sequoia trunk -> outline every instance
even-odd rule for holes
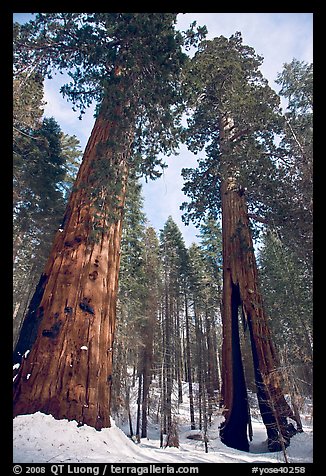
[[[225,420],[221,428],[221,439],[229,446],[241,449],[248,449],[247,428],[249,417],[246,387],[242,365],[238,320],[238,311],[241,311],[244,322],[250,333],[258,401],[261,414],[268,433],[268,445],[270,450],[279,450],[289,443],[289,437],[293,435],[294,426],[287,424],[287,417],[295,418],[283,395],[280,370],[269,330],[260,292],[258,288],[258,274],[249,224],[248,211],[244,192],[239,185],[235,168],[229,167],[224,163],[224,175],[221,186],[223,245],[223,338],[222,357],[223,361],[222,378],[222,395]],[[227,138],[225,127],[222,137]]]
[[[76,420],[80,424],[86,424],[99,429],[110,426],[110,399],[112,379],[112,362],[116,312],[116,302],[120,256],[120,244],[122,224],[122,214],[125,197],[128,168],[127,164],[132,138],[131,131],[126,131],[123,144],[110,153],[110,145],[115,139],[117,124],[107,119],[107,110],[103,106],[94,125],[74,187],[69,200],[63,224],[56,234],[52,250],[42,277],[42,282],[37,291],[36,307],[34,313],[39,324],[36,340],[27,358],[23,358],[19,371],[14,383],[14,416],[40,411],[60,419]],[[104,155],[108,182],[112,190],[102,188],[102,206],[95,205],[94,190],[98,183],[94,178],[98,172],[96,168]]]

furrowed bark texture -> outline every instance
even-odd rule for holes
[[[250,334],[258,400],[261,414],[267,430],[269,450],[280,450],[284,441],[288,445],[289,437],[289,427],[286,417],[293,418],[293,414],[283,395],[281,374],[263,306],[262,299],[258,286],[258,275],[249,223],[247,206],[244,192],[239,185],[236,171],[225,167],[226,172],[221,185],[223,246],[223,310],[222,314],[223,328],[223,336],[222,357],[223,361],[222,378],[222,396],[224,407],[225,422],[221,425],[221,439],[229,446],[244,450],[249,448],[247,439],[248,409],[247,395],[242,363],[238,323],[238,310],[240,309],[246,326],[248,326]]]
[[[97,118],[85,151],[83,160],[68,204],[63,226],[56,234],[52,250],[43,274],[44,280],[36,312],[40,321],[36,340],[27,358],[23,360],[14,384],[14,416],[40,411],[60,419],[76,420],[79,424],[86,424],[99,429],[110,426],[110,397],[111,393],[113,345],[116,315],[116,301],[120,260],[120,244],[122,224],[122,213],[125,197],[127,174],[127,160],[132,137],[126,132],[124,151],[110,155],[107,144],[114,134],[115,122],[106,120],[104,107]],[[116,172],[115,176],[120,188],[116,206],[108,201],[100,211],[95,207],[91,192],[96,183],[89,181],[96,164],[106,149],[107,166]],[[89,238],[96,222],[102,229],[95,240]],[[115,207],[115,219],[109,217]]]

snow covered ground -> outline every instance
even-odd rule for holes
[[[149,438],[143,438],[139,444],[132,441],[122,429],[127,429],[126,423],[119,428],[112,419],[112,428],[99,431],[87,426],[78,427],[76,421],[56,420],[51,416],[40,413],[19,416],[14,419],[14,463],[171,463],[185,464],[191,463],[284,463],[284,457],[282,452],[271,453],[267,450],[265,426],[255,416],[252,421],[254,434],[249,453],[236,450],[223,445],[219,438],[218,427],[221,421],[221,417],[216,415],[208,432],[209,442],[206,454],[203,441],[186,439],[189,434],[200,434],[199,430],[189,430],[189,424],[187,416],[187,403],[184,403],[178,411],[180,448],[160,448],[159,433],[159,425],[151,422],[149,426]],[[307,418],[303,417],[304,432],[296,435],[291,439],[291,443],[287,450],[288,463],[311,463],[313,459],[313,436],[311,424]]]

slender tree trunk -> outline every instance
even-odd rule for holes
[[[175,333],[175,343],[176,341],[175,350],[176,374],[176,379],[178,383],[178,404],[183,403],[182,380],[182,342],[180,332],[180,316],[179,301],[180,297],[179,293],[177,297],[176,308]]]
[[[147,309],[147,324],[144,330],[145,335],[144,344],[145,346],[142,353],[143,363],[143,386],[142,409],[142,422],[141,437],[146,439],[147,435],[147,417],[149,402],[149,392],[151,380],[152,367],[153,359],[153,352],[154,330],[156,319],[157,296],[154,292],[149,295],[149,299]]]
[[[149,393],[150,381],[150,377],[149,370],[145,364],[144,368],[143,379],[143,384],[142,405],[142,411],[141,422],[142,420],[141,429],[141,437],[143,438],[147,438],[147,424],[148,402]]]
[[[119,122],[107,120],[107,108],[103,107],[97,118],[85,151],[83,160],[67,208],[62,228],[56,234],[52,250],[37,290],[38,294],[33,312],[40,322],[36,340],[27,359],[23,361],[14,384],[14,416],[40,411],[60,419],[65,418],[90,425],[98,429],[110,426],[110,399],[111,393],[113,345],[115,327],[117,290],[120,259],[120,245],[122,225],[122,212],[124,204],[128,171],[127,165],[132,137],[131,130],[125,132],[123,148],[115,148],[111,154],[109,142],[116,139]],[[96,186],[97,163],[103,161],[104,156],[107,174],[106,183],[112,184],[112,192],[103,192],[104,204],[100,209],[94,205],[93,193]],[[96,227],[99,231],[92,240]]]
[[[164,374],[163,378],[164,392],[163,394],[164,398],[164,433],[167,434],[167,440],[172,428],[172,392],[173,382],[172,359],[174,355],[172,344],[173,324],[173,292],[171,287],[169,270],[165,267],[164,272],[164,318],[163,327],[164,337],[163,341],[164,359]]]
[[[284,438],[287,445],[290,434],[286,417],[293,418],[293,414],[283,395],[280,371],[263,306],[261,295],[258,288],[258,274],[249,224],[248,213],[244,192],[238,184],[236,167],[227,165],[227,155],[223,160],[223,179],[221,185],[223,248],[223,340],[222,357],[223,361],[222,378],[222,396],[225,409],[225,421],[221,431],[221,439],[229,446],[244,450],[248,449],[247,430],[248,421],[247,396],[240,347],[238,316],[238,309],[241,308],[245,322],[248,326],[250,333],[258,400],[261,414],[267,430],[269,450],[281,450]],[[228,138],[227,126],[233,125],[229,118],[220,136],[224,140]]]
[[[132,422],[132,418],[130,408],[130,387],[128,386],[126,386],[126,400],[125,398],[127,410],[128,416],[129,425],[130,437],[131,438],[134,436]]]
[[[161,322],[162,338],[162,362],[160,376],[161,400],[161,416],[162,414],[161,423],[161,428],[162,434],[167,434],[167,412],[166,408],[167,388],[166,390],[167,384],[167,367],[166,360],[167,350],[166,327],[165,317],[166,312],[165,307],[166,309],[166,294],[164,298],[165,306],[162,302]]]
[[[165,381],[165,359],[166,349],[164,343],[164,337],[163,312],[163,308],[161,317],[162,321],[162,335],[163,339],[162,358],[162,362],[160,374],[159,378],[160,386],[160,448],[163,448],[164,444],[164,434],[166,434],[166,423],[165,402],[166,388]]]
[[[171,331],[173,314],[171,293],[170,292],[170,286],[168,286],[165,301],[165,320],[166,356],[165,360],[166,372],[166,394],[165,405],[166,427],[167,439],[172,427],[172,392],[173,384],[172,361],[172,352],[171,337],[172,339]]]
[[[215,355],[213,351],[214,349],[212,339],[212,325],[208,316],[207,303],[205,305],[205,325],[207,357],[206,361],[207,361],[206,389],[208,404],[208,408],[207,412],[209,421],[210,424],[213,411],[213,406],[215,394],[214,380],[213,376],[217,375],[217,370],[215,365]]]
[[[189,392],[189,402],[190,416],[191,430],[195,429],[194,405],[193,391],[192,378],[191,357],[190,348],[190,335],[189,324],[188,305],[188,301],[187,296],[185,291],[185,309],[186,331],[186,353],[187,369],[187,373]]]
[[[151,378],[151,373],[153,357],[153,342],[154,334],[155,316],[155,312],[153,307],[149,305],[147,319],[147,323],[144,329],[144,347],[141,352],[142,385],[142,401],[141,424],[141,437],[146,439],[147,435],[147,417],[149,401],[149,393]]]
[[[205,383],[203,380],[203,341],[201,327],[201,318],[200,313],[198,313],[196,309],[197,305],[194,298],[194,318],[195,322],[196,344],[197,350],[196,354],[197,362],[198,368],[197,366],[198,378],[198,398],[199,420],[199,429],[202,430],[203,418],[203,407],[204,387]]]
[[[218,339],[216,325],[217,325],[215,319],[212,324],[212,344],[213,366],[214,370],[213,377],[214,399],[214,401],[216,404],[219,400],[220,394],[221,376],[221,372],[219,360],[219,356]]]
[[[136,429],[136,434],[137,442],[140,443],[140,436],[141,416],[141,408],[142,400],[141,396],[142,392],[142,373],[143,372],[139,371],[138,380],[138,387],[137,406],[137,410]]]
[[[21,284],[22,292],[20,298],[17,299],[19,306],[17,314],[13,317],[13,363],[21,363],[21,355],[31,348],[32,344],[30,344],[25,333],[25,322],[28,309],[36,288],[36,281],[38,277],[35,270],[35,263],[30,271],[30,275],[25,277]],[[18,343],[22,338],[25,343],[21,348],[20,354],[16,351],[19,350],[19,345]]]

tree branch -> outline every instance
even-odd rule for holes
[[[244,129],[243,129],[235,133],[230,139],[232,142],[236,141],[239,137],[243,136],[249,132],[251,130],[248,128]],[[234,125],[230,130],[230,132],[233,128],[234,130]]]
[[[254,220],[265,224],[269,224],[271,222],[265,218],[252,213],[248,213],[248,215],[247,215],[249,219],[253,219]]]
[[[298,139],[295,133],[289,120],[288,120],[286,116],[285,119],[286,123],[289,128],[294,140],[299,148],[300,152],[301,151],[303,158],[305,158],[305,153],[304,148]]]

